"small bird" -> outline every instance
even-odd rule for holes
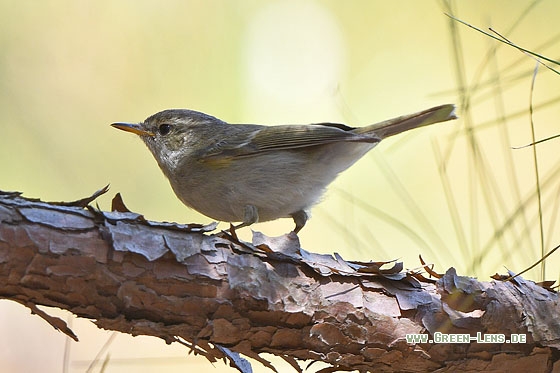
[[[270,126],[246,124],[229,124],[212,116],[200,112],[183,109],[164,110],[149,117],[143,122],[137,124],[120,122],[111,124],[116,128],[139,135],[152,153],[161,169],[168,179],[177,197],[186,205],[215,220],[229,222],[242,222],[234,228],[291,216],[295,224],[294,232],[298,233],[306,224],[309,209],[318,202],[325,189],[340,173],[348,168],[383,139],[414,128],[455,119],[455,106],[447,104],[356,129],[343,124],[325,123],[302,125],[282,125]]]

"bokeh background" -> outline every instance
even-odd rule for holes
[[[169,108],[188,108],[205,112],[232,123],[284,124],[328,121],[360,126],[445,103],[457,103],[461,120],[418,130],[386,141],[336,180],[300,236],[304,248],[313,252],[338,253],[354,261],[401,259],[407,268],[419,267],[418,253],[441,272],[453,265],[459,273],[487,280],[489,275],[509,269],[519,272],[558,244],[559,139],[537,146],[543,224],[539,223],[533,148],[512,149],[531,142],[530,102],[537,139],[558,134],[560,76],[541,66],[531,89],[536,60],[446,17],[445,12],[486,30],[490,27],[526,48],[555,59],[559,43],[557,28],[560,3],[552,0],[532,1],[507,0],[433,1],[396,0],[310,1],[283,0],[99,1],[49,0],[41,2],[0,0],[0,190],[13,190],[48,201],[73,200],[86,196],[110,182],[112,191],[97,200],[101,208],[109,210],[111,196],[120,191],[129,208],[153,220],[207,223],[211,220],[188,209],[177,200],[149,152],[137,138],[108,126],[115,121],[139,122],[155,112]],[[99,352],[106,372],[199,371],[231,371],[222,363],[213,365],[177,345],[168,346],[154,338],[117,335],[102,349],[112,334],[58,310],[47,310],[70,321],[81,342],[71,342],[28,310],[12,302],[0,301],[0,355],[3,372],[101,371],[102,362],[90,367]],[[558,253],[524,276],[537,280],[558,278]],[[279,235],[293,228],[291,220],[255,225],[267,235]],[[257,363],[253,364],[257,371],[267,371]],[[289,368],[274,360],[281,371]]]

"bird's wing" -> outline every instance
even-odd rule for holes
[[[304,125],[260,126],[248,131],[240,131],[232,136],[223,139],[206,149],[199,159],[203,161],[207,161],[255,155],[260,153],[281,150],[288,150],[315,146],[342,141],[373,142],[379,142],[378,138],[369,134],[365,135],[352,132],[353,128],[340,124],[322,123],[320,124]]]

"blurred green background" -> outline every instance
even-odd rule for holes
[[[534,60],[444,16],[445,11],[485,30],[490,26],[517,44],[555,59],[558,46],[557,26],[560,3],[553,1],[383,1],[369,0],[337,1],[226,1],[16,1],[0,0],[0,189],[21,191],[26,196],[51,201],[80,199],[110,182],[112,190],[97,201],[102,209],[109,209],[111,196],[120,191],[129,208],[153,220],[207,223],[211,220],[188,209],[178,201],[145,146],[136,138],[108,126],[115,121],[139,122],[155,112],[169,108],[188,108],[208,113],[231,123],[285,124],[328,121],[360,126],[445,103],[457,103],[461,120],[425,128],[386,141],[336,180],[300,235],[303,247],[311,252],[341,253],[344,258],[358,260],[402,259],[408,269],[419,266],[418,253],[441,272],[454,265],[460,273],[484,279],[507,268],[519,272],[542,256],[532,149],[511,149],[531,142],[529,104],[532,96],[536,139],[559,133],[559,76],[541,67],[531,94]],[[0,360],[7,372],[63,371],[65,337],[15,303],[0,300]],[[183,371],[194,368],[204,371],[231,371],[222,363],[211,366],[204,358],[190,357],[182,346],[169,346],[154,338],[118,335],[110,346],[107,372]],[[557,226],[559,140],[552,140],[537,147],[543,206],[544,251],[548,251],[560,242]],[[97,330],[89,321],[75,319],[72,326],[82,342],[70,344],[67,362],[69,372],[85,371],[111,332]],[[293,228],[291,220],[255,225],[267,235],[279,235]],[[546,279],[558,279],[558,255],[547,261]],[[540,266],[524,276],[539,280],[542,273]],[[49,310],[66,318],[66,313]]]

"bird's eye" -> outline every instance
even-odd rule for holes
[[[168,134],[171,130],[172,126],[169,124],[166,123],[159,125],[158,130],[159,134],[163,135],[163,136]]]

